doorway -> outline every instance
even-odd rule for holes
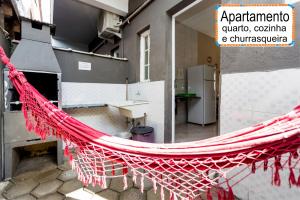
[[[174,84],[173,95],[173,118],[172,116],[173,129],[172,138],[173,142],[186,142],[210,138],[219,135],[218,131],[219,117],[220,77],[220,48],[216,45],[214,37],[215,35],[214,24],[215,16],[215,9],[216,5],[221,3],[221,1],[202,0],[195,2],[173,16],[172,29],[172,37],[173,47],[172,51],[173,61],[173,80]]]

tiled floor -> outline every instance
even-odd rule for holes
[[[155,195],[152,186],[152,182],[145,179],[144,190],[142,194],[140,188],[140,183],[133,183],[132,178],[128,177],[128,188],[123,191],[123,178],[108,179],[107,183],[108,187],[106,190],[99,187],[91,187],[93,186],[84,187],[81,182],[77,180],[77,176],[75,172],[71,170],[69,165],[67,163],[61,166],[56,166],[53,159],[40,157],[26,160],[23,160],[19,168],[15,177],[8,181],[0,182],[0,200],[14,199],[15,200],[33,200],[37,199],[42,200],[160,200],[160,195],[158,191]],[[176,142],[193,141],[215,136],[217,131],[216,124],[203,127],[199,125],[191,124],[184,124],[176,127]],[[168,199],[168,194],[166,191],[166,199]]]
[[[152,187],[153,183],[145,178],[143,193],[141,191],[139,178],[136,183],[134,183],[131,176],[128,176],[128,188],[124,190],[123,187],[123,178],[119,178],[107,179],[107,189],[103,189],[98,186],[94,187],[90,185],[87,187],[83,186],[81,182],[77,180],[77,175],[66,162],[63,166],[57,166],[51,158],[38,157],[22,161],[15,177],[8,181],[0,182],[0,200],[84,200],[161,200],[160,192],[155,193]],[[217,131],[216,124],[203,127],[199,125],[191,124],[184,124],[176,127],[177,129],[176,141],[179,142],[190,141],[203,139],[215,136]],[[169,199],[169,193],[165,190],[165,199]],[[201,199],[206,200],[206,196],[204,193]],[[213,192],[214,199],[217,194]]]
[[[217,136],[217,123],[212,124],[204,126],[199,125],[195,124],[187,123],[186,124],[182,124],[176,125],[176,131],[175,138],[176,142],[187,142],[199,140]]]
[[[81,182],[77,180],[77,175],[66,162],[63,166],[56,166],[52,159],[39,157],[41,158],[33,158],[22,163],[22,164],[18,170],[18,174],[10,180],[2,182],[0,182],[0,200],[47,200],[160,200],[160,192],[154,193],[151,182],[145,179],[143,194],[141,191],[139,180],[136,184],[132,181],[132,177],[128,177],[128,187],[125,191],[123,188],[123,178],[115,178],[107,180],[108,189],[103,189],[98,186],[94,187],[90,186],[84,187]],[[167,191],[165,196],[168,196]]]

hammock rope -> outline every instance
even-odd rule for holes
[[[69,159],[73,169],[78,173],[78,177],[85,185],[92,184],[106,188],[106,178],[123,177],[125,190],[127,186],[127,174],[131,176],[134,182],[140,179],[142,193],[145,178],[152,181],[155,193],[158,189],[163,199],[167,190],[170,194],[170,199],[200,199],[205,195],[208,200],[212,200],[214,191],[217,195],[219,200],[234,200],[233,187],[250,175],[260,169],[273,171],[271,179],[274,186],[281,186],[280,172],[287,169],[289,173],[288,182],[291,187],[300,187],[300,175],[299,171],[300,163],[299,151],[300,143],[300,105],[287,114],[242,130],[216,137],[199,141],[174,144],[151,144],[118,138],[98,131],[82,123],[70,116],[43,97],[26,79],[23,73],[17,70],[6,55],[2,47],[0,50],[0,58],[2,62],[9,70],[9,78],[20,95],[20,102],[22,102],[22,111],[25,117],[27,130],[33,132],[44,139],[50,136],[54,136],[64,141],[66,145],[64,153]]]

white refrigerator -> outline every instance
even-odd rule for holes
[[[188,105],[188,122],[193,123],[204,125],[216,122],[216,86],[215,84],[216,70],[215,66],[205,65],[198,65],[200,66],[195,66],[188,68],[187,73],[188,87],[188,93],[195,93],[197,98],[190,98]]]

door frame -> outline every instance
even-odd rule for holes
[[[176,120],[175,115],[175,88],[176,68],[176,58],[175,60],[176,52],[176,17],[192,8],[193,7],[201,2],[206,1],[204,0],[195,0],[194,2],[185,7],[179,11],[172,15],[172,37],[171,44],[172,42],[171,53],[172,73],[172,77],[171,79],[172,83],[171,87],[172,91],[172,117],[171,116],[172,121],[171,125],[172,129],[172,133],[171,142],[175,144],[175,124]],[[217,113],[219,117],[217,124],[217,133],[219,136],[220,130],[220,105],[221,83],[221,79],[219,76],[219,99],[217,107],[218,107],[218,113]],[[220,76],[220,73],[216,75]]]

